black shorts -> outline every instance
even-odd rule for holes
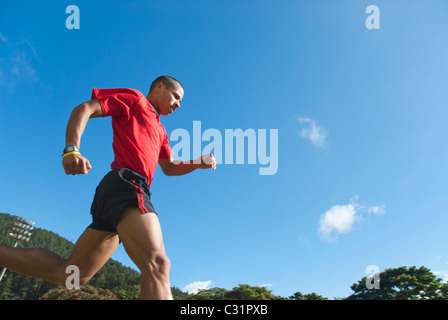
[[[157,214],[150,200],[151,195],[146,177],[130,169],[124,168],[111,170],[101,181],[97,188],[91,208],[92,222],[88,227],[97,230],[113,232],[117,232],[117,226],[121,215],[127,207],[135,207],[139,209],[142,214],[152,212]]]

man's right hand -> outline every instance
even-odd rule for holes
[[[62,160],[62,164],[65,171],[67,175],[72,174],[70,175],[83,174],[87,174],[92,168],[88,159],[79,154],[75,154],[64,157]]]

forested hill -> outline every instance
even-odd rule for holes
[[[110,259],[96,275],[88,282],[88,286],[84,286],[79,290],[70,290],[36,279],[15,273],[7,269],[0,283],[0,300],[35,300],[39,299],[56,300],[86,300],[109,299],[132,300],[139,299],[140,293],[139,279],[140,273],[114,260]],[[410,267],[403,266],[398,268],[388,268],[370,278],[364,277],[350,287],[354,292],[346,298],[334,297],[339,300],[448,300],[448,282],[444,281],[424,266],[418,268],[414,266]],[[172,287],[173,298],[177,300],[318,300],[327,300],[327,298],[315,293],[303,294],[298,291],[286,298],[275,295],[264,287],[252,286],[241,284],[231,290],[216,287],[189,294],[180,290],[176,287]],[[53,232],[35,227],[29,241],[19,242],[18,247],[37,247],[49,249],[64,258],[69,257],[74,244]],[[12,246],[17,241],[9,236],[18,221],[16,216],[0,212],[0,245]],[[3,269],[0,266],[0,274]],[[372,284],[371,288],[368,284]]]
[[[102,269],[90,280],[88,284],[97,288],[109,289],[122,299],[138,299],[139,291],[139,272],[127,267],[111,258]],[[57,286],[44,281],[25,276],[6,270],[3,278],[0,283],[0,300],[15,299],[39,299],[43,294]],[[66,259],[70,254],[74,244],[53,232],[35,227],[29,241],[25,242],[19,242],[18,246],[23,247],[40,247],[48,249],[56,253]],[[14,246],[15,240],[8,236],[12,231],[15,222],[18,222],[17,217],[6,213],[0,213],[0,245]],[[0,272],[4,269],[0,266]]]

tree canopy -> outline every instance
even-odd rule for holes
[[[77,290],[71,290],[48,283],[42,280],[32,278],[7,270],[0,284],[0,300],[35,300],[39,299],[60,300],[138,300],[140,296],[139,278],[141,273],[114,260],[110,259],[103,267],[88,283]],[[386,269],[374,277],[376,285],[371,285],[373,280],[366,276],[351,286],[353,293],[347,297],[336,299],[343,300],[448,300],[448,284],[443,282],[426,267],[404,267]],[[246,284],[240,284],[230,290],[218,287],[200,290],[196,293],[189,294],[176,287],[172,287],[173,298],[177,300],[327,300],[329,299],[314,292],[305,294],[297,291],[288,298],[275,295],[264,286],[253,286]],[[29,241],[20,243],[20,247],[41,247],[46,248],[66,259],[72,251],[73,243],[50,231],[35,228]],[[0,212],[0,245],[14,246],[14,241],[8,236],[18,217]]]
[[[423,266],[419,268],[413,266],[409,268],[407,267],[391,268],[387,269],[379,274],[379,288],[369,288],[366,284],[369,279],[365,277],[350,287],[355,292],[346,299],[348,300],[437,300],[444,300],[448,299],[448,285],[438,278],[427,268]]]

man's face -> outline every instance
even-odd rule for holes
[[[180,108],[180,104],[184,93],[182,87],[176,83],[172,88],[167,88],[163,83],[159,83],[158,106],[158,110],[159,114],[163,115],[167,115],[172,113],[175,109]]]

